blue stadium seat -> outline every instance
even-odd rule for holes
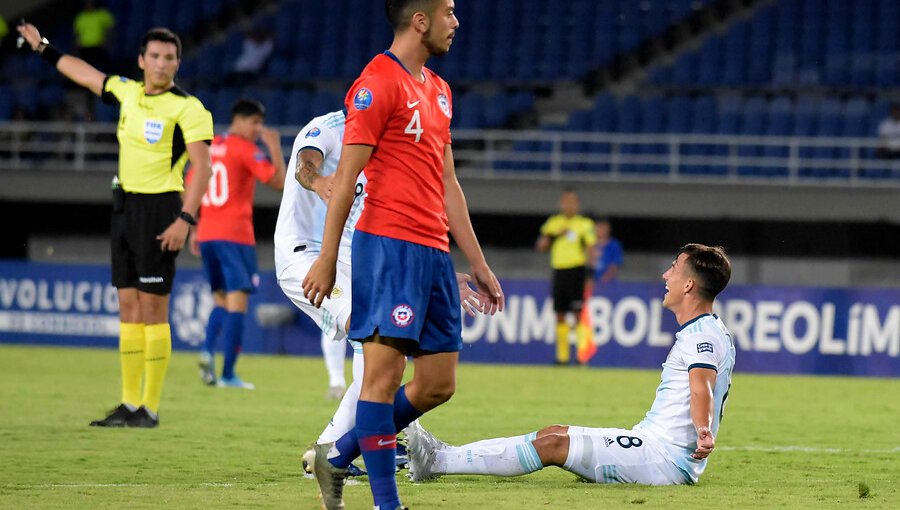
[[[768,107],[766,100],[760,97],[753,97],[748,99],[743,103],[742,108],[740,126],[740,134],[757,136],[765,134]],[[738,169],[738,175],[761,176],[766,176],[766,168],[752,165],[747,165]],[[759,157],[762,153],[762,148],[759,146],[751,145],[749,146],[743,146],[738,148],[738,155],[742,157]]]
[[[484,125],[483,112],[483,103],[482,98],[478,93],[469,92],[455,98],[453,121],[453,128],[458,129],[476,129],[480,128]]]
[[[0,85],[0,120],[7,120],[11,119],[13,110],[13,102],[12,93],[9,87],[4,85]]]
[[[327,112],[317,113],[312,111],[311,106],[311,98],[309,93],[302,89],[295,89],[289,93],[286,101],[285,122],[290,125],[302,126],[307,124],[312,118]]]
[[[592,113],[592,130],[600,132],[613,132],[618,122],[618,110],[615,98],[608,94],[602,94],[597,97]]]
[[[731,135],[740,133],[740,122],[743,109],[743,99],[739,96],[724,96],[718,100],[717,117],[717,134],[729,134]]]
[[[719,83],[718,71],[721,67],[722,59],[722,41],[718,38],[708,38],[699,50],[699,57],[696,82],[697,85],[706,86],[710,86]]]
[[[485,98],[484,105],[484,127],[489,128],[501,128],[505,126],[510,112],[510,99],[508,94],[504,93],[497,93]],[[589,129],[585,124],[585,130]]]
[[[668,120],[668,132],[679,133],[684,133],[689,132],[692,120],[690,99],[686,96],[676,96],[668,99],[667,104],[667,111],[666,116]]]
[[[747,66],[747,40],[749,36],[749,32],[747,23],[737,23],[730,29],[725,38],[724,61],[721,68],[722,70],[721,83],[727,85],[736,85],[744,83]]]

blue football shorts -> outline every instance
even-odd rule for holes
[[[452,261],[448,252],[414,243],[371,234],[356,230],[352,243],[352,310],[349,337],[356,340],[365,340],[377,333],[383,337],[403,339],[417,342],[419,352],[458,352],[462,349],[461,314],[458,286]]]
[[[208,241],[199,243],[205,274],[213,292],[222,291],[226,292],[240,291],[251,293],[255,292],[259,284],[259,279],[255,249],[254,245],[248,245],[227,241]]]

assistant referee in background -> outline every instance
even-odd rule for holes
[[[587,267],[589,250],[596,242],[594,223],[591,219],[578,214],[580,205],[578,196],[573,189],[563,189],[560,199],[560,213],[552,216],[541,227],[536,247],[540,251],[550,250],[550,261],[553,271],[552,292],[557,321],[556,332],[556,364],[563,365],[570,364],[570,327],[567,315],[573,312],[579,346],[582,344],[588,332],[586,325],[579,320],[584,301],[585,280],[589,277]]]
[[[91,422],[92,427],[156,427],[163,384],[172,350],[171,333],[168,321],[169,297],[175,272],[175,258],[185,242],[211,175],[209,144],[214,135],[212,116],[198,99],[185,93],[173,82],[181,60],[182,48],[180,39],[168,29],[156,28],[147,32],[141,42],[138,64],[143,73],[143,83],[123,77],[105,74],[79,58],[63,54],[40,35],[35,26],[23,23],[17,27],[19,33],[33,50],[70,80],[98,95],[106,102],[119,104],[120,110],[117,137],[120,145],[118,183],[114,185],[111,224],[112,283],[118,290],[120,326],[119,342],[122,378],[122,402],[103,419]],[[196,174],[185,191],[183,176],[188,159]]]

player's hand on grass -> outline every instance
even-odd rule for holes
[[[502,312],[505,305],[505,297],[499,282],[494,274],[487,265],[479,267],[473,267],[472,276],[473,280],[478,292],[484,300],[484,306],[483,313],[493,315],[498,312]]]
[[[335,174],[333,173],[329,175],[317,177],[312,183],[312,188],[323,201],[327,204],[332,196],[333,185]]]
[[[305,278],[302,284],[304,292],[304,297],[309,300],[312,305],[319,308],[326,298],[330,298],[335,283],[336,275],[335,261],[323,259],[321,254],[312,265]]]
[[[470,287],[469,283],[471,276],[467,274],[457,272],[456,277],[459,289],[460,301],[465,312],[471,317],[475,317],[477,313],[484,313],[486,304],[484,299],[480,294]]]
[[[164,232],[156,237],[161,243],[161,251],[179,251],[185,244],[187,240],[189,229],[188,223],[177,218]]]
[[[25,41],[33,51],[37,51],[41,42],[41,36],[37,28],[33,25],[29,23],[18,24],[16,28],[21,37],[25,39]]]
[[[698,435],[697,448],[691,457],[698,460],[704,459],[709,456],[715,447],[715,438],[708,427],[701,427],[697,429]]]

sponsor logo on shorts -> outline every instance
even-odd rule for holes
[[[709,353],[713,353],[713,347],[712,343],[708,342],[702,342],[697,344],[697,352],[700,353],[708,352]]]
[[[159,142],[162,137],[164,126],[163,122],[158,120],[151,120],[145,120],[144,133],[145,140],[149,143],[152,144]]]
[[[414,314],[412,309],[407,305],[403,304],[401,305],[397,305],[393,310],[391,316],[394,324],[399,327],[406,327],[414,320]]]
[[[603,437],[606,447],[609,447],[612,443],[616,442],[614,440],[607,436],[603,436]]]
[[[164,278],[160,276],[150,276],[148,277],[139,277],[139,282],[142,283],[148,284],[157,283],[164,283]]]
[[[331,294],[331,298],[333,299],[341,297],[343,295],[343,291],[340,287],[336,286],[332,290]]]
[[[358,110],[362,111],[368,109],[371,105],[373,101],[373,96],[370,90],[366,88],[362,88],[357,91],[354,97],[354,107]]]

